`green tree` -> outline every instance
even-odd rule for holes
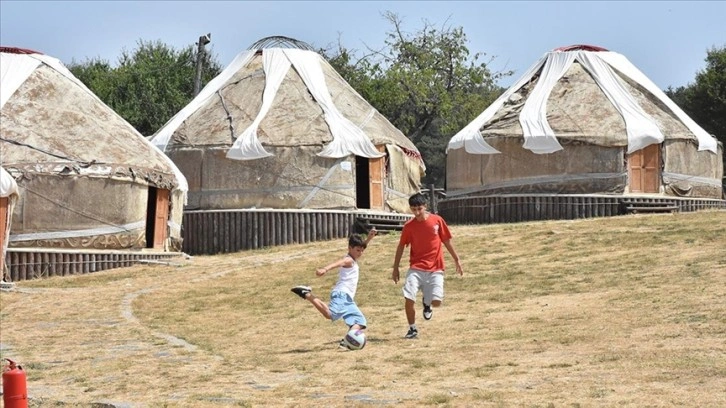
[[[684,87],[679,87],[675,89],[669,88],[664,92],[677,104],[696,122],[708,132],[713,135],[726,146],[726,45],[719,47],[714,47],[707,52],[705,69],[697,73],[694,82]],[[724,173],[726,176],[726,153],[724,159]]]
[[[427,21],[418,32],[411,34],[404,31],[402,21],[395,13],[387,12],[383,16],[393,25],[382,50],[369,50],[368,54],[356,60],[354,51],[347,50],[340,45],[328,60],[356,90],[399,129],[408,136],[421,152],[427,165],[427,174],[423,183],[441,186],[445,183],[446,146],[450,138],[479,114],[504,90],[495,84],[501,77],[510,76],[512,72],[492,73],[485,64],[476,61],[486,54],[478,53],[471,55],[466,45],[468,40],[461,27],[444,26],[437,28]]]
[[[107,104],[113,94],[115,87],[113,69],[108,62],[99,58],[89,59],[84,64],[79,64],[74,61],[69,65],[69,68],[75,76],[79,79],[101,99]]]
[[[193,99],[193,93],[196,64],[196,47],[192,45],[177,50],[159,41],[154,42],[139,40],[136,48],[132,51],[123,50],[116,67],[111,67],[108,62],[98,59],[91,59],[79,64],[71,63],[69,69],[108,105],[144,135],[151,135],[164,125],[167,121]],[[221,73],[221,66],[210,52],[204,52],[203,64],[202,85]]]

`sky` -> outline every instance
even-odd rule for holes
[[[100,58],[115,65],[123,49],[131,53],[141,41],[159,41],[177,49],[196,44],[201,35],[211,33],[211,42],[206,47],[223,67],[258,40],[270,36],[285,36],[306,42],[317,49],[341,44],[361,57],[368,48],[381,49],[393,26],[382,15],[387,11],[395,13],[403,20],[403,31],[413,34],[428,24],[438,28],[463,28],[470,52],[484,54],[477,61],[486,63],[492,72],[514,71],[514,75],[500,81],[499,85],[508,87],[545,53],[557,47],[579,44],[596,45],[622,54],[662,89],[692,84],[697,73],[705,68],[708,49],[726,46],[726,1],[368,1],[32,1],[0,0],[0,45],[32,49],[59,59],[66,64]]]

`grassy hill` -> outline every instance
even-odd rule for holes
[[[726,211],[705,212],[472,226],[452,226],[454,244],[463,259],[464,277],[447,274],[444,305],[434,311],[433,320],[424,321],[417,306],[419,339],[407,340],[401,288],[389,279],[398,234],[381,235],[373,241],[361,259],[361,278],[357,299],[369,322],[368,345],[361,351],[340,350],[336,345],[345,332],[344,323],[325,321],[310,304],[289,292],[292,285],[309,284],[326,303],[337,274],[316,278],[313,270],[345,254],[347,239],[179,260],[173,264],[142,265],[78,276],[19,282],[14,291],[0,293],[0,354],[21,364],[27,372],[31,406],[199,407],[367,407],[371,406],[512,407],[726,407]]]

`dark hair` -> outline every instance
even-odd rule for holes
[[[365,239],[363,239],[361,235],[357,234],[354,234],[349,237],[349,246],[352,247],[361,247],[366,248],[367,246]]]
[[[412,207],[424,206],[426,205],[428,200],[427,200],[426,196],[421,193],[416,193],[410,197],[408,201],[409,202],[409,206]]]

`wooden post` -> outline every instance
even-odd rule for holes
[[[203,58],[205,51],[205,45],[211,42],[211,33],[206,34],[199,37],[197,54],[196,59],[196,67],[194,85],[194,91],[193,96],[196,96],[200,91],[201,85],[201,81],[203,62]]]

